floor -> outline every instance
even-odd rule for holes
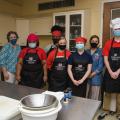
[[[120,119],[116,118],[116,114],[114,115],[106,115],[104,119],[100,119],[103,120],[120,120]],[[100,114],[104,112],[101,110],[99,110],[96,114],[94,120],[100,120],[98,119],[97,119]]]

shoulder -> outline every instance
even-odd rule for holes
[[[111,39],[107,41],[106,40],[105,46],[111,45],[112,41],[112,39]]]
[[[36,50],[40,53],[45,53],[45,50],[41,48],[36,48]]]

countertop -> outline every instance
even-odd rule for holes
[[[62,106],[63,106],[61,111],[59,112],[57,120],[93,120],[95,114],[100,105],[101,102],[96,100],[92,100],[79,97],[75,97],[73,96],[71,100],[70,99],[69,103],[63,103],[62,101]],[[19,100],[23,97],[30,94],[39,93],[43,92],[43,90],[29,87],[17,85],[12,85],[14,84],[7,83],[3,81],[0,81],[0,95],[2,95],[12,98]]]

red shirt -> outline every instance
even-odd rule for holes
[[[30,53],[36,53],[36,49],[37,51],[37,53],[41,61],[42,60],[46,60],[47,56],[46,58],[46,53],[45,52],[42,48],[38,48],[38,47],[34,49],[31,49],[27,47],[23,49],[22,49],[18,57],[18,58],[23,59],[24,59],[25,56],[27,52]]]
[[[103,56],[109,56],[110,48],[111,48],[112,40],[110,40],[106,42],[104,48],[103,49],[103,53],[102,51]],[[115,47],[113,48],[118,47],[120,48],[120,42],[118,42],[114,41],[112,47]]]
[[[50,69],[51,69],[53,63],[55,58],[56,49],[54,50],[52,50],[49,55],[47,59],[47,68]],[[64,51],[58,51],[56,56],[57,58],[60,57],[64,57]],[[68,60],[69,55],[70,57],[71,52],[67,50],[66,51],[66,57]]]

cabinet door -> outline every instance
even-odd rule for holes
[[[70,21],[69,19],[70,23],[69,21],[69,48],[71,52],[74,52],[76,48],[75,47],[75,43],[74,39],[77,37],[81,36],[82,35],[81,30],[82,32],[81,28],[82,30],[81,26],[82,28],[82,14],[71,14],[69,17]]]
[[[19,36],[19,41],[18,42],[21,46],[25,46],[27,42],[26,42],[28,34],[29,34],[29,20],[21,19],[20,20],[16,20],[16,30]]]
[[[57,15],[59,16],[55,16],[54,20],[54,24],[57,25],[61,26],[63,29],[63,34],[65,37],[66,31],[66,16],[64,15]]]

